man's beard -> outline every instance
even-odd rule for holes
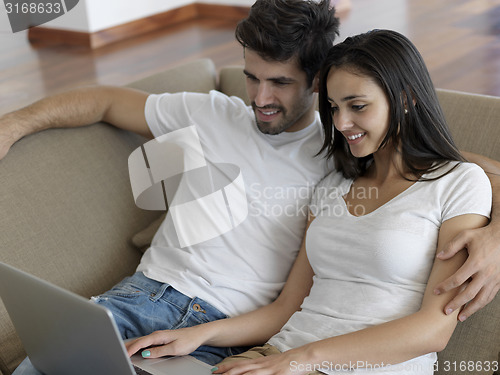
[[[287,112],[284,107],[274,106],[257,107],[253,101],[252,106],[254,113],[258,129],[261,133],[271,135],[276,135],[281,133],[288,129],[294,123],[290,123],[287,117]],[[280,111],[281,116],[279,122],[275,125],[271,127],[271,122],[268,122],[259,120],[257,113],[257,109],[264,110],[276,110]]]

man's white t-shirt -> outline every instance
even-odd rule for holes
[[[303,238],[310,199],[315,186],[332,168],[323,155],[315,157],[323,143],[323,134],[319,116],[306,128],[297,132],[286,132],[276,135],[262,134],[257,127],[253,110],[240,99],[214,91],[208,94],[184,93],[152,95],[148,98],[145,109],[146,120],[155,137],[191,126],[195,126],[206,160],[211,163],[229,163],[239,167],[244,183],[249,214],[244,221],[233,229],[215,238],[193,245],[181,247],[176,239],[172,222],[166,219],[156,234],[150,247],[143,257],[137,270],[143,272],[149,278],[169,284],[188,296],[201,298],[229,316],[239,315],[267,304],[276,298],[282,288],[299,249]],[[194,216],[192,225],[197,225]]]
[[[302,304],[301,311],[295,313],[279,333],[268,342],[283,351],[327,338],[342,335],[407,316],[419,310],[426,285],[435,258],[439,229],[444,221],[463,214],[477,214],[489,217],[491,209],[492,197],[490,182],[481,168],[474,164],[461,163],[449,173],[433,181],[419,181],[391,200],[374,211],[362,216],[361,206],[357,217],[351,214],[343,198],[350,190],[353,180],[344,178],[340,172],[333,172],[317,185],[311,203],[311,211],[316,217],[309,227],[306,238],[307,255],[315,274],[311,291]],[[395,366],[364,370],[347,371],[348,374],[432,374],[436,355],[432,353]],[[422,177],[429,179],[440,176],[457,163],[452,163]],[[325,364],[325,373],[342,374],[344,369],[333,364]],[[377,191],[366,191],[366,199]],[[356,206],[350,210],[356,212]]]

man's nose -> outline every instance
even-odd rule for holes
[[[260,84],[258,88],[257,93],[255,99],[255,104],[259,107],[265,107],[266,105],[273,104],[273,96],[272,89],[269,85],[265,84]]]

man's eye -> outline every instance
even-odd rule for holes
[[[247,73],[245,73],[245,76],[247,80],[253,81],[257,81],[257,77],[254,76],[254,75]]]

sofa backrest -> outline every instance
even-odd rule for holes
[[[459,323],[446,349],[438,355],[439,359],[435,373],[437,375],[493,374],[494,361],[500,361],[500,299],[498,295],[494,301],[463,323]],[[461,150],[480,154],[500,161],[500,98],[438,89],[438,96],[455,140]],[[219,89],[229,95],[234,95],[242,98],[249,104],[245,88],[245,77],[242,66],[223,67],[219,75]]]
[[[500,98],[491,96],[480,95],[449,90],[437,89],[439,99],[454,138],[461,150],[480,154],[496,160],[500,160]]]
[[[191,92],[208,92],[216,88],[217,79],[215,66],[212,60],[208,59],[201,59],[189,62],[164,71],[126,85],[127,87],[134,88],[153,94],[158,94],[168,92],[180,92],[184,91]]]

